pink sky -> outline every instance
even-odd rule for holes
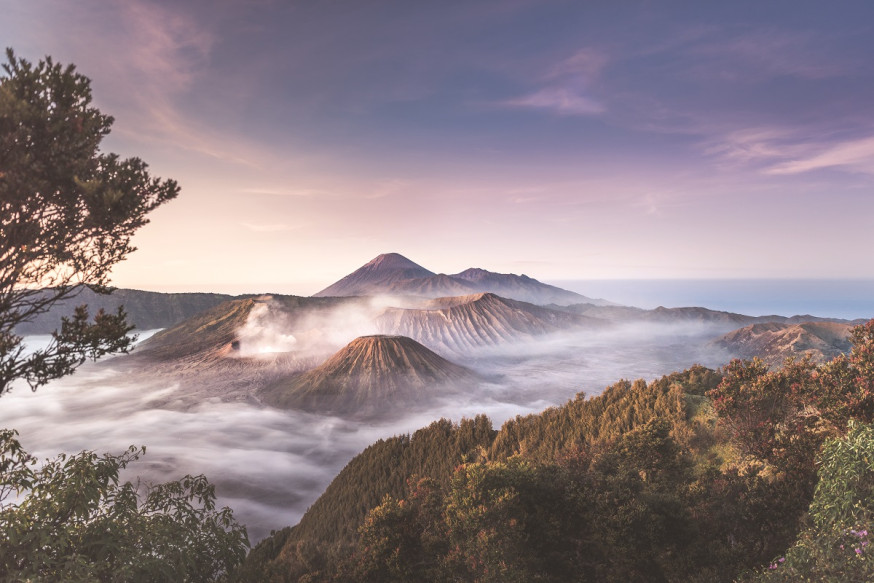
[[[874,214],[874,5],[847,1],[838,12],[819,2],[635,3],[514,1],[439,3],[198,2],[1,1],[0,37],[21,56],[35,61],[47,53],[92,78],[96,105],[117,119],[103,149],[146,159],[155,175],[177,179],[182,196],[157,211],[134,240],[139,250],[115,270],[115,285],[157,290],[313,293],[381,253],[397,251],[432,270],[453,273],[472,266],[551,279],[623,278],[874,277],[871,222]]]

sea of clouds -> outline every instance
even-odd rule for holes
[[[424,411],[387,410],[387,421],[368,422],[294,411],[284,411],[245,402],[226,403],[214,398],[184,409],[168,406],[170,396],[193,389],[178,382],[132,384],[121,355],[96,365],[85,365],[73,375],[31,392],[26,386],[17,386],[0,400],[0,426],[17,429],[25,449],[40,458],[87,450],[119,453],[129,445],[145,445],[148,453],[130,468],[125,478],[153,482],[177,479],[185,474],[205,474],[216,485],[220,504],[232,507],[238,520],[247,525],[253,543],[275,530],[295,523],[347,462],[365,447],[380,438],[411,432],[441,417],[457,420],[485,413],[498,428],[505,420],[566,402],[582,390],[591,397],[622,378],[650,380],[695,363],[718,367],[728,357],[705,346],[716,331],[698,326],[676,327],[645,325],[550,336],[529,343],[489,349],[455,361],[483,373],[487,380]],[[273,348],[289,348],[295,344],[289,337],[272,336]],[[32,347],[47,339],[27,338]]]

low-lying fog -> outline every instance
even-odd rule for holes
[[[721,331],[698,326],[686,327],[647,325],[548,337],[504,349],[479,351],[475,359],[454,358],[455,362],[472,367],[491,379],[458,398],[412,415],[399,410],[390,422],[355,422],[329,416],[278,410],[242,402],[226,403],[216,399],[178,410],[167,408],[166,395],[186,389],[177,384],[134,386],[115,364],[128,357],[118,356],[99,366],[87,365],[73,375],[32,392],[22,385],[0,399],[0,426],[18,429],[24,448],[41,458],[84,449],[118,453],[130,444],[147,446],[147,455],[133,467],[132,473],[152,482],[178,478],[187,473],[205,473],[216,486],[220,504],[231,506],[238,520],[247,525],[253,544],[275,529],[294,524],[353,455],[377,439],[413,431],[443,416],[455,420],[485,412],[497,427],[515,415],[531,413],[565,402],[581,390],[591,397],[621,378],[650,380],[696,363],[714,367],[727,362],[727,356],[707,348],[705,343]],[[275,338],[276,343],[289,342],[289,338]]]

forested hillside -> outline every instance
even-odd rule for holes
[[[351,461],[297,525],[277,533],[254,548],[239,579],[253,581],[715,581],[816,578],[832,565],[841,565],[838,580],[867,580],[867,530],[874,516],[870,489],[874,479],[874,438],[868,426],[874,419],[874,321],[852,330],[853,352],[818,366],[804,359],[773,370],[760,360],[734,361],[719,372],[696,366],[649,383],[620,381],[592,399],[581,395],[563,406],[508,421],[498,432],[484,416],[455,425],[443,419],[414,434],[377,442]],[[830,473],[818,481],[818,461],[825,442]],[[833,504],[837,491],[844,506]]]

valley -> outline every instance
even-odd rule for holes
[[[19,429],[24,444],[37,455],[81,449],[109,450],[123,444],[145,444],[149,453],[133,470],[147,480],[169,480],[184,472],[205,473],[217,484],[220,501],[233,507],[255,542],[272,530],[295,523],[341,469],[360,450],[376,440],[410,432],[440,418],[458,421],[484,413],[496,424],[565,403],[579,393],[592,397],[620,379],[653,379],[696,363],[715,368],[746,352],[737,330],[750,325],[777,328],[797,325],[797,319],[788,317],[758,318],[698,308],[644,310],[607,303],[558,305],[551,289],[544,306],[505,297],[489,290],[452,297],[430,297],[432,293],[392,295],[401,281],[421,279],[424,269],[399,256],[371,262],[370,276],[355,278],[376,296],[303,297],[276,295],[221,298],[196,314],[176,313],[176,321],[138,346],[130,355],[106,359],[33,395],[21,387],[4,398],[3,422]],[[810,328],[812,335],[822,329],[833,339],[848,324],[823,322]],[[782,355],[797,349],[819,347],[813,341],[785,344]],[[501,274],[473,270],[503,290]]]

